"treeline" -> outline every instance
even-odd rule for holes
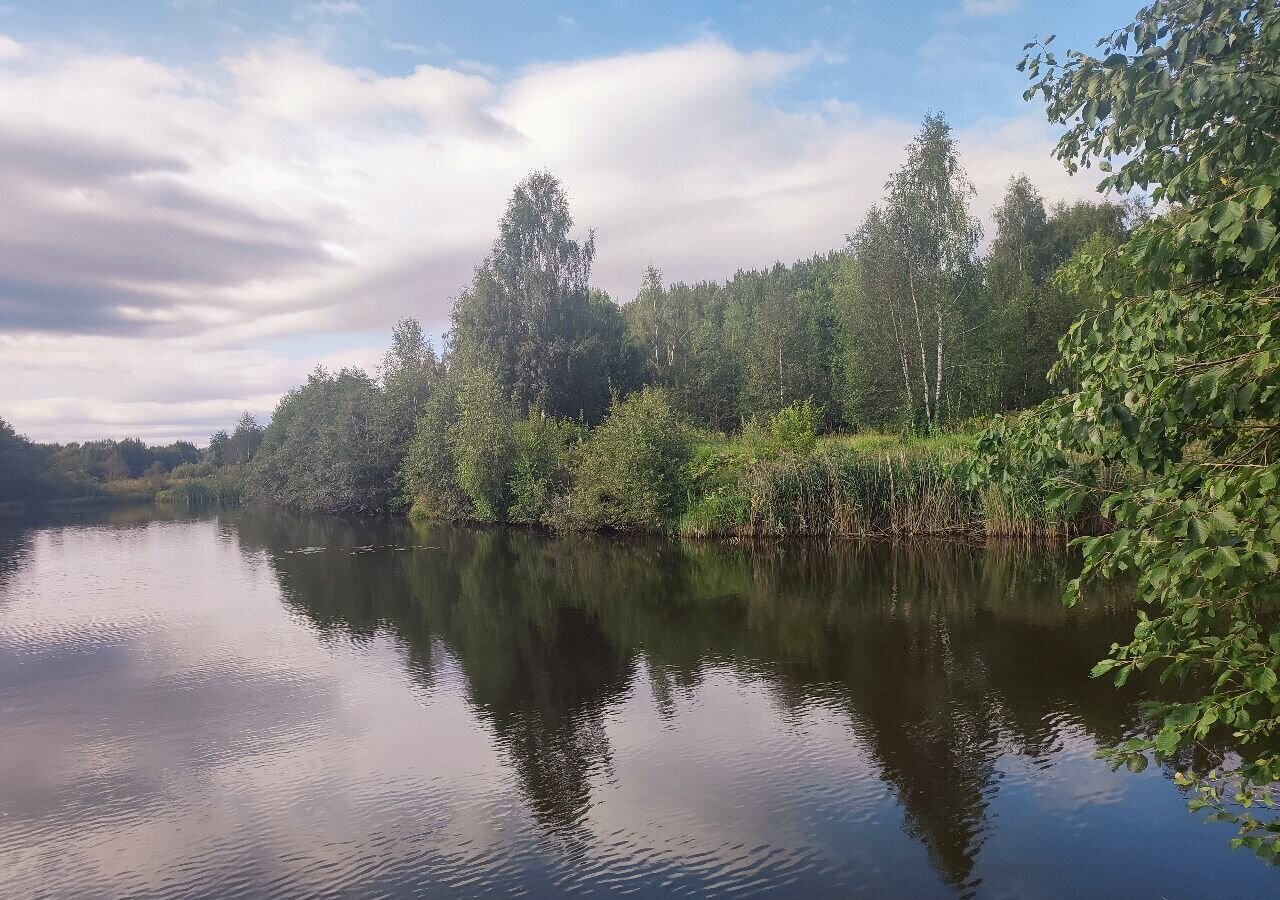
[[[943,118],[930,115],[909,148],[904,165],[888,179],[884,200],[870,210],[843,250],[762,271],[739,272],[729,282],[663,285],[660,273],[651,266],[637,299],[623,308],[632,339],[645,350],[645,382],[667,387],[673,403],[690,418],[716,429],[734,428],[755,416],[766,416],[793,402],[810,399],[823,408],[826,428],[889,428],[924,433],[966,419],[1038,403],[1054,390],[1045,377],[1056,356],[1058,341],[1072,321],[1102,298],[1056,281],[1054,275],[1077,251],[1096,255],[1123,242],[1141,209],[1104,202],[1048,206],[1025,176],[1013,177],[995,217],[997,229],[985,260],[978,255],[981,228],[969,211],[974,191],[961,166],[949,127]]]
[[[194,470],[208,455],[191,442],[181,440],[165,445],[148,445],[136,438],[111,439],[63,444],[38,444],[17,433],[9,423],[0,418],[0,501],[36,502],[53,499],[69,499],[100,494],[108,483]]]
[[[517,186],[498,225],[498,238],[454,303],[450,330],[438,355],[414,320],[400,322],[379,371],[319,369],[281,400],[265,429],[246,414],[234,430],[212,435],[207,450],[148,448],[136,440],[55,447],[51,454],[88,482],[175,471],[183,479],[218,477],[216,496],[238,496],[324,513],[414,509],[423,516],[590,527],[664,528],[696,506],[699,531],[773,532],[782,526],[761,526],[744,497],[774,494],[745,491],[746,463],[812,453],[816,433],[885,430],[906,435],[936,435],[978,417],[1039,402],[1054,390],[1045,377],[1069,323],[1106,300],[1085,278],[1070,276],[1125,239],[1136,210],[1108,203],[1048,206],[1024,176],[1011,179],[987,255],[980,254],[981,230],[969,207],[974,196],[945,119],[929,116],[883,195],[839,251],[761,270],[740,271],[726,282],[667,283],[651,265],[635,300],[621,306],[591,284],[595,234],[577,240],[565,190],[549,172],[533,173]],[[980,498],[965,496],[961,505],[976,510]]]
[[[576,239],[566,192],[550,173],[535,172],[515,187],[490,251],[455,301],[446,342],[438,355],[414,320],[401,321],[379,372],[318,370],[281,402],[253,447],[215,435],[220,463],[241,466],[246,497],[307,510],[354,513],[411,508],[421,515],[454,519],[540,523],[574,527],[667,528],[695,505],[705,520],[706,490],[723,490],[727,457],[744,478],[743,462],[813,453],[815,434],[880,429],[908,435],[938,434],[977,417],[1038,402],[1054,390],[1045,377],[1069,323],[1106,299],[1069,274],[1123,241],[1140,210],[1102,202],[1048,207],[1024,176],[1011,179],[988,254],[980,254],[981,230],[969,207],[974,195],[945,119],[930,115],[874,207],[841,250],[765,270],[741,271],[726,282],[665,283],[656,266],[647,268],[638,296],[622,307],[591,284],[595,234]],[[741,532],[752,514],[739,503],[716,528]],[[966,495],[962,505],[979,510],[983,499]]]

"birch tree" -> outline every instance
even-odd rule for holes
[[[896,338],[909,362],[904,375],[909,397],[922,409],[926,427],[931,430],[941,422],[948,369],[948,345],[964,337],[956,320],[965,291],[969,289],[977,246],[982,233],[978,221],[970,215],[969,204],[975,190],[961,165],[950,126],[941,115],[926,115],[920,132],[907,149],[907,161],[887,181],[883,220],[889,239],[883,253],[895,289],[881,298],[896,323]],[[914,378],[909,369],[919,366]]]

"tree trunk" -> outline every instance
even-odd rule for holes
[[[914,311],[918,343],[922,367],[922,396],[925,408],[927,425],[932,429],[933,421],[933,411],[930,404],[930,392],[927,372],[928,372],[927,356],[920,309],[914,283],[914,278],[910,263],[907,268],[909,290],[911,295]]]
[[[910,401],[913,391],[910,376],[907,343],[897,313],[897,308],[894,302],[890,301],[888,305],[903,376],[906,395]]]
[[[944,343],[942,310],[938,306],[935,310],[938,331],[937,337],[936,366],[934,392],[934,407],[935,413],[941,416],[941,407],[940,402],[943,380]]]
[[[779,389],[779,406],[780,410],[784,403],[783,363],[783,350],[781,341],[779,341],[778,348],[778,367]]]

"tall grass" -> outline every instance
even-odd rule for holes
[[[1011,537],[1064,536],[1090,526],[1089,512],[1069,522],[1047,512],[1038,487],[1011,494],[993,485],[971,486],[964,466],[970,441],[964,436],[904,440],[884,435],[826,438],[812,454],[756,458],[733,447],[704,453],[701,468],[693,473],[689,504],[677,527],[682,534],[701,537],[722,536],[761,538],[802,535],[836,537],[898,537],[928,535]]]
[[[208,508],[217,506],[228,507],[241,505],[241,484],[239,479],[221,473],[204,478],[179,481],[155,494],[155,503],[195,509]]]

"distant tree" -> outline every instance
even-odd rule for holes
[[[569,237],[573,223],[566,195],[559,181],[547,172],[535,172],[517,185],[499,226],[499,236],[468,288],[455,301],[451,337],[454,354],[462,368],[489,368],[521,415],[532,408],[556,416],[597,420],[606,408],[615,365],[627,355],[618,344],[627,337],[616,307],[610,302],[593,301],[589,280],[596,247],[591,233],[583,243]]]
[[[642,288],[636,299],[622,308],[633,344],[644,354],[644,382],[665,389],[673,405],[692,418],[720,429],[735,422],[739,416],[743,358],[739,348],[726,331],[726,311],[732,293],[729,287],[705,281],[690,285],[678,282],[664,289],[660,270],[650,265],[644,273]]]
[[[231,436],[225,429],[221,429],[210,436],[207,452],[209,462],[218,467],[230,464],[231,455],[230,448]]]
[[[227,456],[227,464],[234,465],[244,465],[249,463],[256,454],[261,443],[264,430],[257,422],[255,417],[246,411],[242,415],[223,449]]]
[[[1012,177],[1003,203],[993,212],[997,230],[986,264],[986,287],[990,297],[990,326],[982,331],[994,341],[990,354],[993,364],[992,379],[999,392],[994,408],[1004,410],[1031,407],[1050,396],[1053,389],[1047,374],[1057,356],[1059,341],[1082,312],[1101,303],[1100,295],[1087,284],[1056,279],[1054,275],[1081,245],[1094,240],[1111,249],[1127,237],[1126,220],[1132,212],[1121,204],[1080,201],[1070,206],[1059,204],[1049,214],[1038,192],[1025,176]]]
[[[18,434],[6,420],[0,418],[0,503],[11,501],[29,501],[45,499],[57,493],[48,472],[49,455],[46,449],[34,444],[23,435]]]

